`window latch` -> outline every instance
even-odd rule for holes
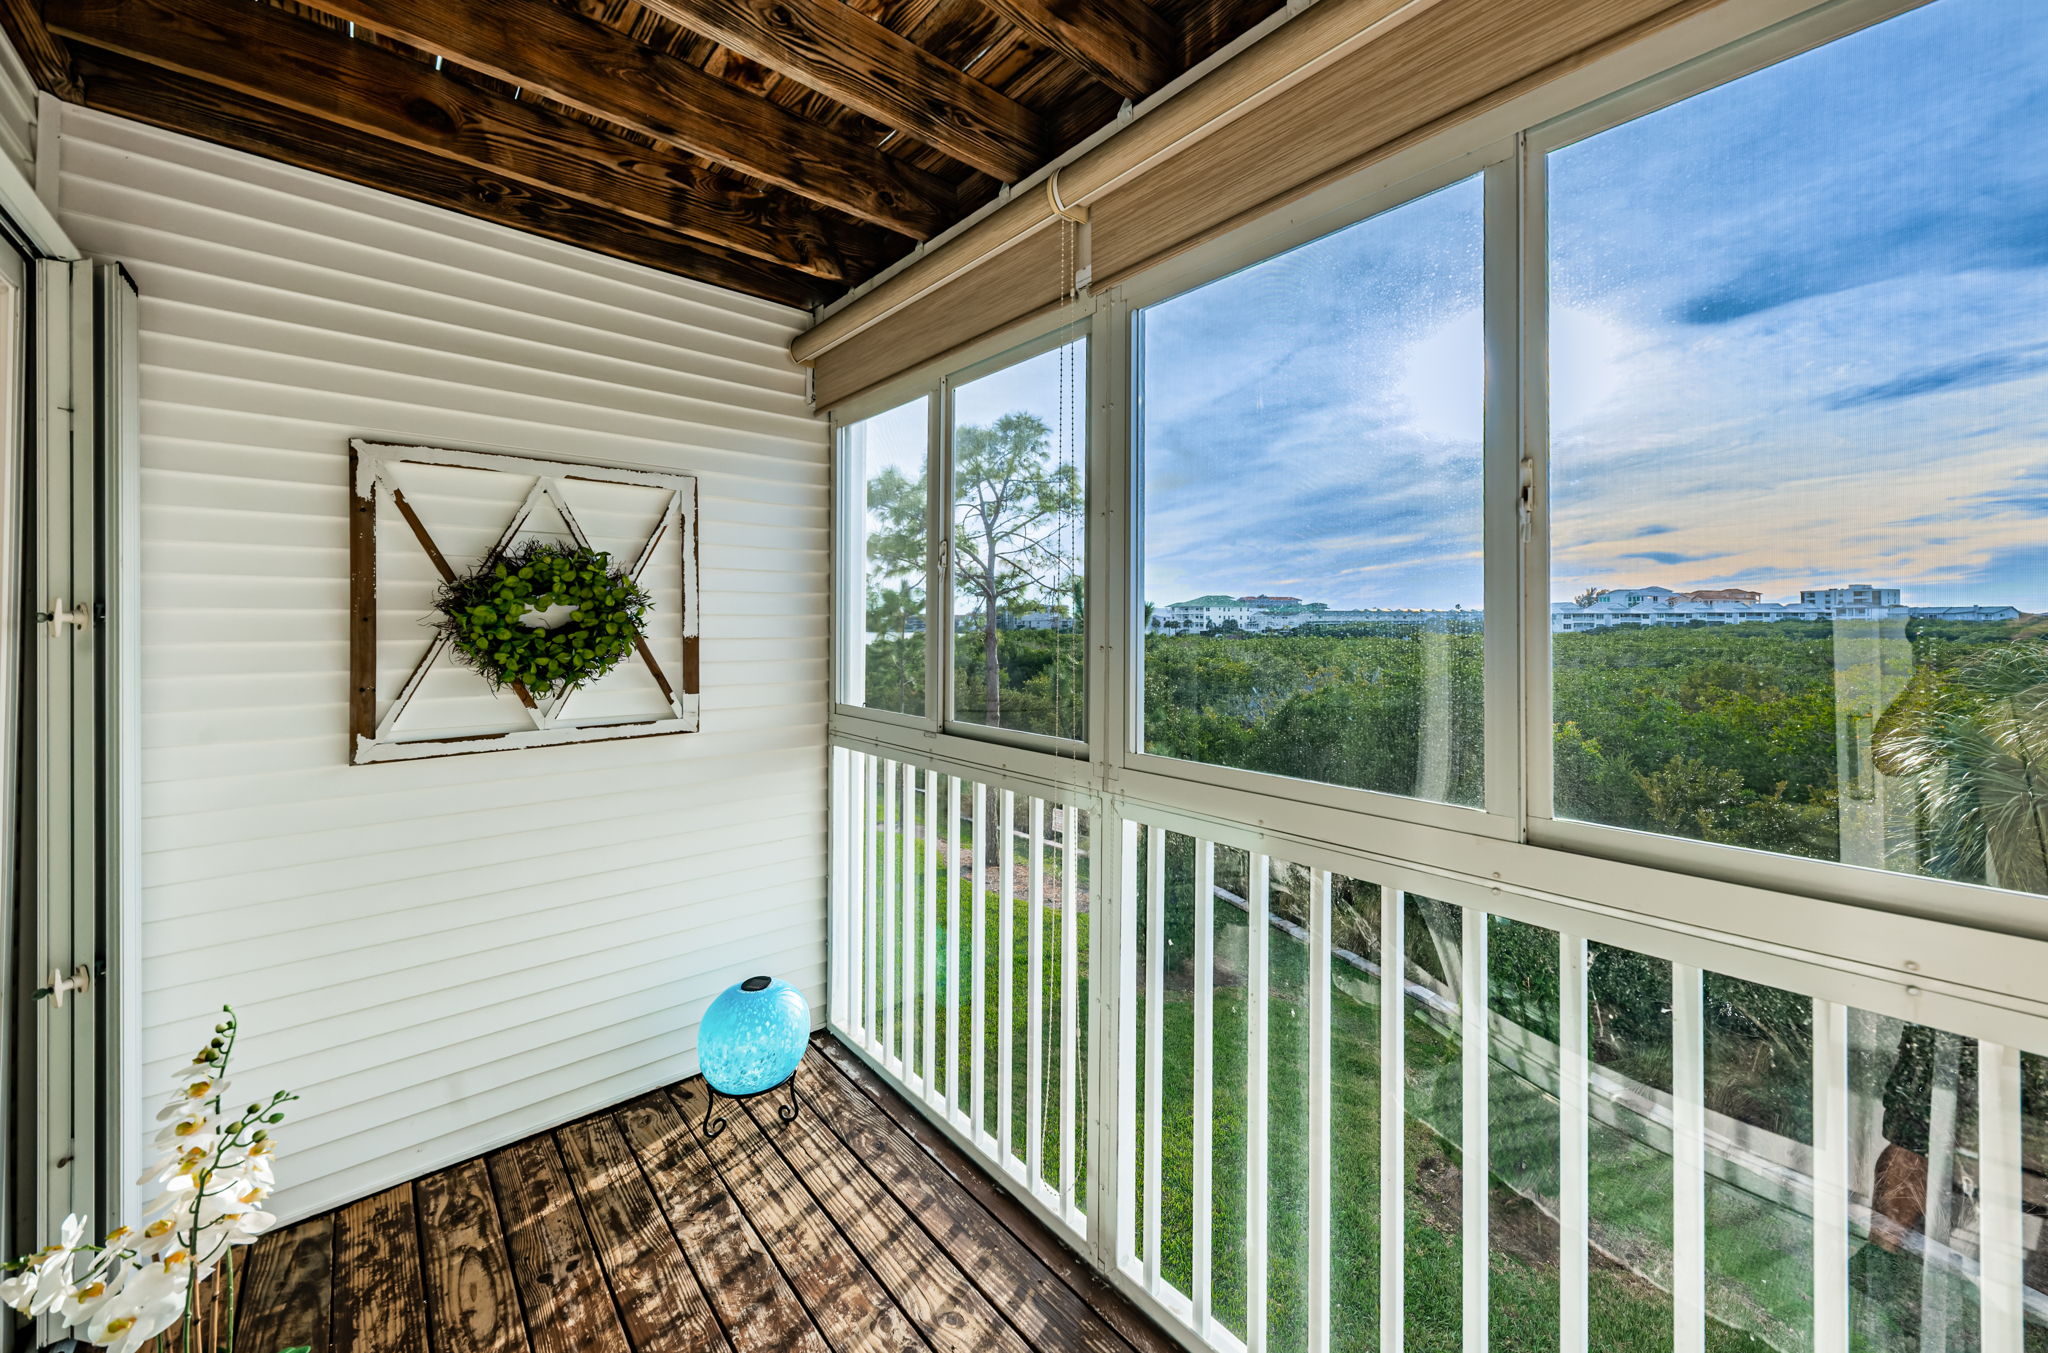
[[[48,975],[48,984],[35,990],[32,999],[41,1000],[47,998],[55,1008],[62,1009],[65,1003],[65,995],[69,992],[85,993],[90,989],[92,973],[88,965],[82,963],[75,966],[68,976],[58,969],[53,968]]]
[[[1519,462],[1518,521],[1520,540],[1525,545],[1530,539],[1533,517],[1534,483],[1534,464],[1532,459],[1524,456]]]
[[[51,610],[37,612],[35,617],[38,623],[47,623],[51,638],[61,637],[65,626],[75,626],[81,630],[90,629],[93,622],[93,609],[90,604],[82,603],[70,609],[66,609],[63,597],[58,597],[51,604]]]

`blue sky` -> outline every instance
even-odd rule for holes
[[[1842,581],[1901,586],[1909,602],[1995,602],[2048,611],[2048,154],[2048,7],[2039,0],[1938,0],[1932,5],[1560,151],[1552,157],[1554,596],[1595,585],[1750,586],[1772,598]],[[1152,309],[1145,318],[1146,597],[1160,603],[1207,592],[1278,591],[1347,606],[1479,603],[1479,189],[1468,181]]]

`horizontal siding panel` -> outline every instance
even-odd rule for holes
[[[453,792],[460,791],[462,804],[506,803],[508,789],[520,802],[538,796],[527,778],[486,780],[478,776],[475,757],[352,768],[368,778],[335,785],[325,766],[296,775],[229,775],[164,787],[143,786],[144,819],[260,810],[282,802],[323,804],[343,793],[374,797],[376,802],[395,803],[408,791],[427,791],[446,812]],[[745,738],[723,738],[709,732],[690,736],[704,741],[706,762],[736,757],[754,758],[762,754],[798,748],[810,749],[813,729],[786,725],[768,733]],[[568,766],[620,767],[626,757],[647,755],[639,743],[597,743],[573,749],[575,756],[563,760],[564,776],[555,782],[558,798],[575,793]],[[154,825],[143,842],[146,853],[160,827]],[[571,749],[557,749],[549,753],[568,753]]]
[[[487,785],[465,785],[459,799],[440,788],[411,779],[385,781],[377,794],[318,795],[312,786],[283,800],[208,810],[199,806],[163,818],[153,830],[150,854],[168,857],[173,851],[222,847],[256,849],[257,843],[309,832],[351,833],[368,824],[382,824],[402,846],[405,831],[433,832],[441,838],[466,836],[532,807],[548,812],[568,803],[620,801],[658,791],[680,811],[691,811],[705,803],[739,797],[731,786],[714,777],[677,778],[668,766],[643,762],[600,769],[567,767],[548,779],[555,793],[551,799],[538,799],[526,777],[506,777]],[[763,740],[748,754],[750,793],[776,794],[787,777],[813,774],[813,749],[784,739],[781,746]],[[369,775],[397,767],[376,766],[359,768]]]
[[[62,170],[79,182],[65,188],[68,215],[91,218],[91,186],[125,185],[143,194],[154,209],[205,212],[184,233],[207,239],[259,222],[277,231],[281,252],[334,250],[347,253],[349,269],[429,291],[473,296],[485,304],[546,314],[616,310],[621,326],[644,325],[685,351],[706,350],[767,363],[777,330],[790,322],[788,308],[627,264],[335,180],[321,177],[113,118],[92,115],[66,118],[67,143]],[[146,226],[154,217],[129,207],[110,219]],[[473,265],[480,255],[492,259],[493,272],[480,276]]]
[[[515,344],[530,350],[567,349],[598,362],[655,372],[652,388],[686,389],[743,411],[772,409],[793,390],[788,381],[748,382],[749,362],[715,352],[677,353],[676,344],[700,335],[692,329],[669,330],[658,336],[623,332],[634,320],[632,313],[595,307],[572,318],[480,304],[429,286],[409,286],[349,269],[345,258],[328,267],[317,262],[301,234],[276,232],[283,247],[299,244],[301,252],[279,257],[262,253],[265,238],[247,238],[247,224],[210,218],[191,227],[216,226],[202,241],[181,230],[174,211],[142,227],[109,219],[102,213],[87,213],[128,258],[154,266],[157,298],[170,303],[198,303],[205,287],[221,285],[214,254],[231,255],[236,280],[256,316],[302,321],[271,293],[289,292],[310,308],[341,307],[363,314],[359,322],[367,335],[405,333],[427,328],[473,350]]]
[[[232,1000],[244,1016],[243,1088],[289,1087],[305,1097],[285,1137],[280,1210],[304,1216],[694,1071],[696,1022],[719,989],[757,970],[793,979],[823,1008],[829,447],[786,350],[801,314],[105,116],[65,109],[60,214],[84,249],[128,264],[142,295],[141,1032],[145,1085],[157,1085]],[[700,485],[704,732],[691,735],[367,767],[347,765],[349,438],[481,448],[698,475]],[[448,499],[450,525],[498,508]]]
[[[695,1074],[694,1026],[684,1031],[663,1031],[632,1046],[618,1047],[615,1034],[607,1051],[559,1069],[551,1069],[469,1096],[473,1105],[511,1105],[505,1113],[480,1123],[448,1112],[445,1104],[428,1101],[405,1106],[408,1119],[426,1131],[453,1116],[461,1125],[459,1131],[397,1147],[390,1171],[357,1166],[316,1178],[307,1188],[323,1196],[356,1197],[381,1187],[385,1173],[416,1175],[446,1163],[520,1139],[556,1123],[621,1103],[654,1086]],[[526,1106],[532,1102],[534,1084],[558,1085],[574,1078],[581,1090],[564,1095],[563,1116],[536,1120]],[[815,1009],[821,1007],[824,987],[824,963],[821,949],[809,968],[790,968],[792,984],[804,991]],[[315,1151],[306,1164],[318,1170],[334,1157]],[[678,1034],[689,1041],[692,1051],[682,1056],[672,1052]],[[343,1148],[339,1158],[352,1161],[358,1154]]]
[[[464,1007],[409,1026],[392,1024],[378,1032],[299,1052],[290,1068],[248,1065],[249,1075],[302,1073],[334,1085],[338,1095],[354,1100],[407,1084],[430,1089],[432,1082],[552,1041],[542,1034],[553,1023],[573,1019],[592,1029],[616,1019],[629,998],[635,1014],[658,1010],[690,1012],[680,1024],[694,1025],[715,992],[749,974],[742,970],[706,992],[699,980],[731,973],[778,950],[804,951],[820,943],[822,936],[796,902],[761,895],[747,899],[757,907],[750,924],[705,925],[700,948],[687,956],[668,955],[647,961],[609,951],[570,956],[588,976],[581,982],[561,983],[480,1006],[483,994],[464,984]],[[403,1040],[408,1082],[393,1076],[390,1041]],[[308,1138],[332,1138],[334,1123],[308,1119]]]
[[[428,1026],[457,1021],[503,1019],[504,1009],[542,996],[526,970],[486,968],[448,974],[444,981],[387,985],[383,993],[366,993],[362,1007],[352,1012],[345,1035],[337,1030],[338,1021],[305,1020],[300,1009],[288,1000],[269,1006],[252,1004],[250,1009],[270,1012],[270,1027],[295,1035],[289,1058],[267,1063],[254,1060],[266,1051],[252,1042],[248,1072],[286,1074],[302,1060],[355,1041],[417,1035]],[[711,951],[707,944],[685,954],[665,953],[651,960],[639,954],[621,955],[608,946],[586,943],[567,945],[550,961],[550,972],[559,970],[565,980],[547,984],[545,991],[567,991],[594,984],[646,962],[685,963]],[[743,904],[754,915],[772,911],[778,902],[822,876],[817,870],[790,867],[772,870],[759,878],[733,882],[723,889],[706,887],[704,901],[719,905],[730,916],[740,916]],[[146,1048],[153,1055],[176,1056],[182,1044],[170,1039]],[[725,918],[716,918],[706,924],[719,925]]]

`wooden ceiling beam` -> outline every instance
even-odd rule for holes
[[[1117,93],[1132,100],[1142,99],[1164,85],[1174,73],[1177,39],[1171,26],[1143,0],[984,0],[992,8],[1038,40],[1078,64]]]
[[[1039,114],[928,52],[842,0],[640,0],[643,6],[843,105],[922,140],[947,155],[1011,183],[1026,176],[1045,160],[1045,126]]]
[[[640,222],[404,146],[343,134],[324,120],[165,71],[118,54],[82,48],[73,53],[81,104],[93,108],[596,252],[782,304],[808,309],[835,289],[799,271],[653,229]]]
[[[900,233],[924,240],[947,226],[956,214],[955,194],[945,181],[863,141],[813,122],[551,0],[319,0],[321,10],[463,65]]]
[[[399,53],[271,8],[232,0],[48,0],[51,28],[72,41],[139,60],[552,193],[590,203],[680,234],[831,280],[849,280],[841,248],[854,252],[861,277],[883,266],[891,256],[885,231],[848,221],[831,241],[810,203],[732,181],[666,149],[651,149],[587,123],[457,81]]]
[[[70,54],[51,33],[44,21],[39,0],[0,0],[0,27],[40,88],[64,98],[71,98],[77,92]]]

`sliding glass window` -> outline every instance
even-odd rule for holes
[[[2048,136],[2048,11],[2033,0],[1940,0],[1548,154],[1552,676],[1556,815],[1610,826],[2035,893],[2048,892],[2048,335],[2048,178],[2033,147]]]
[[[926,714],[929,522],[929,399],[919,398],[847,426],[841,431],[842,485],[850,500],[842,519],[849,522],[853,592],[842,601],[860,606],[859,624],[845,626],[850,645],[841,699],[847,704],[912,716]]]
[[[1085,738],[1086,601],[1085,532],[1087,341],[1078,339],[952,384],[950,438],[952,487],[953,715],[959,721],[1069,740]]]
[[[1475,176],[1142,311],[1138,331],[1143,510],[1144,749],[1154,755],[1475,807],[1483,801],[1482,433],[1484,402],[1482,182]]]

